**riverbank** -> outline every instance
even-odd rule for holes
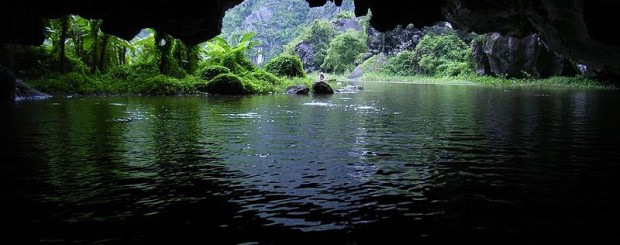
[[[26,81],[27,84],[40,91],[53,95],[92,95],[97,96],[120,95],[189,95],[204,94],[204,88],[208,81],[202,79],[198,76],[190,75],[180,78],[169,76],[136,71],[131,73],[114,73],[103,75],[94,75],[75,72],[61,74],[57,73],[49,74],[34,80]],[[471,85],[505,87],[564,88],[611,89],[619,89],[615,86],[579,76],[575,77],[555,77],[544,79],[512,79],[472,75],[452,77],[400,76],[377,73],[369,73],[353,81],[342,75],[327,74],[327,80],[336,81],[347,83],[369,81],[376,82],[431,84],[454,85]],[[241,78],[252,94],[262,94],[283,93],[287,87],[296,84],[304,84],[310,88],[317,74],[311,73],[304,78],[293,78],[283,77],[271,82],[265,82],[255,79]],[[330,82],[334,89],[338,88],[338,83]]]
[[[134,72],[129,74],[117,74],[117,73],[102,75],[83,74],[78,72],[73,72],[64,74],[56,73],[50,74],[36,79],[24,81],[30,86],[40,91],[53,95],[89,95],[96,96],[119,95],[187,95],[204,94],[204,91],[209,81],[201,79],[201,77],[194,75],[190,75],[180,78],[158,74]],[[281,93],[285,91],[287,87],[296,84],[303,84],[310,87],[313,81],[311,77],[299,78],[291,78],[289,77],[277,78],[272,81],[265,81],[261,79],[250,79],[243,77],[241,79],[245,88],[252,94],[260,94]]]
[[[378,73],[367,73],[357,80],[361,81],[388,82],[431,84],[460,85],[479,85],[486,86],[509,87],[523,87],[546,88],[578,88],[601,89],[618,89],[618,87],[612,84],[608,84],[580,76],[570,77],[554,77],[543,79],[528,79],[502,78],[486,76],[469,75],[465,75],[453,77],[439,77],[417,76],[401,76]]]

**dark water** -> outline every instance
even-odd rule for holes
[[[593,243],[612,244],[620,243],[620,119],[620,93],[616,91],[502,89],[471,86],[454,86],[368,83],[364,92],[323,97],[281,95],[234,97],[135,97],[55,99],[18,103],[13,113],[3,119],[0,172],[2,204],[3,239],[18,239],[20,243],[43,242],[73,243],[268,244],[386,244],[469,243],[518,244]]]

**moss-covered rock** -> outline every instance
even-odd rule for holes
[[[210,66],[206,67],[199,72],[199,75],[202,80],[210,80],[221,74],[230,73],[232,73],[230,69],[226,67],[218,65],[214,65],[216,66]]]
[[[245,87],[240,77],[230,73],[221,74],[212,79],[206,86],[206,91],[213,94],[236,95],[245,94],[250,93]]]
[[[269,72],[279,76],[294,77],[305,77],[306,75],[303,69],[302,64],[299,58],[295,56],[289,55],[283,55],[273,59],[265,65],[265,70]]]

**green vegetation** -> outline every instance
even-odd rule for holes
[[[221,74],[230,73],[231,73],[231,70],[226,67],[217,65],[213,65],[215,66],[209,66],[204,68],[200,73],[200,78],[203,80],[210,80]]]
[[[272,60],[265,65],[266,72],[267,71],[280,76],[293,77],[304,77],[306,76],[299,58],[295,56],[289,55],[283,55],[278,57],[277,57]]]
[[[425,75],[438,76],[455,76],[461,74],[465,74],[473,72],[468,63],[470,60],[471,52],[468,48],[468,45],[460,39],[459,39],[454,31],[450,31],[441,35],[429,34],[424,36],[417,45],[413,53],[411,65],[415,71]]]
[[[367,81],[402,82],[413,83],[450,84],[461,84],[508,87],[534,87],[557,88],[611,88],[613,87],[582,76],[570,77],[553,77],[545,79],[536,79],[530,76],[522,79],[485,76],[479,76],[475,74],[471,45],[467,45],[463,40],[458,37],[453,29],[441,28],[426,28],[426,33],[421,39],[414,50],[405,50],[389,57],[383,54],[374,55],[362,62],[359,67],[365,72],[360,79]]]
[[[58,94],[113,95],[117,94],[170,95],[177,95],[201,93],[226,94],[248,94],[281,92],[294,83],[310,83],[297,57],[283,57],[273,61],[272,69],[283,75],[277,76],[256,66],[244,55],[259,43],[252,39],[257,35],[253,33],[244,33],[234,45],[229,44],[224,38],[217,37],[203,44],[192,46],[188,46],[168,35],[154,30],[143,30],[137,37],[129,42],[104,33],[99,28],[102,22],[98,20],[87,20],[77,16],[65,16],[60,19],[47,21],[47,39],[44,45],[39,47],[23,47],[27,55],[14,56],[20,58],[8,65],[17,72],[29,85],[46,93]]]
[[[523,79],[511,78],[502,78],[487,76],[480,76],[473,74],[454,76],[436,77],[422,75],[408,76],[402,76],[385,73],[369,73],[363,76],[363,81],[384,82],[409,83],[428,84],[461,85],[471,85],[492,86],[509,88],[520,87],[551,88],[587,88],[610,89],[615,89],[613,85],[604,84],[592,79],[581,76],[571,77],[565,77],[559,76],[542,79],[537,79],[527,78]]]
[[[314,55],[314,59],[312,61],[312,67],[320,67],[323,63],[331,40],[336,36],[336,32],[333,27],[331,22],[326,20],[315,20],[309,27],[304,29],[301,35],[300,35],[294,39],[285,46],[285,53],[291,55],[295,55],[295,46],[303,42],[307,44],[315,51]]]
[[[538,79],[509,79],[475,75],[471,44],[466,43],[476,36],[472,34],[465,37],[447,26],[439,25],[420,30],[421,36],[414,44],[393,52],[384,48],[385,34],[378,35],[369,29],[368,17],[356,18],[351,11],[332,9],[320,15],[309,9],[304,0],[291,0],[290,11],[280,11],[282,2],[270,0],[249,0],[240,5],[240,9],[231,16],[234,22],[225,22],[225,29],[236,23],[250,26],[260,32],[240,32],[238,28],[231,32],[198,45],[189,46],[165,33],[150,29],[142,30],[133,40],[127,41],[101,32],[102,21],[82,18],[70,15],[55,19],[45,20],[47,37],[43,46],[7,48],[2,60],[12,61],[6,65],[28,84],[44,92],[54,94],[86,94],[103,95],[126,94],[151,94],[174,95],[202,93],[227,94],[261,94],[282,92],[288,86],[299,83],[310,85],[320,72],[326,72],[329,79],[345,80],[357,65],[363,72],[360,80],[473,84],[496,86],[579,87],[601,87],[599,83],[582,77]],[[251,62],[249,58],[262,52],[265,57],[274,57],[262,67]],[[259,13],[270,19],[266,22],[249,21],[246,17]],[[297,57],[295,49],[300,43],[311,56]],[[342,29],[342,19],[357,21],[359,26],[351,25],[352,21],[346,21],[350,26]],[[310,17],[294,20],[299,13],[307,13]],[[304,67],[312,66],[311,75],[307,76]],[[274,33],[281,36],[275,39],[264,37]],[[372,43],[380,49],[371,50],[368,43]],[[313,19],[322,16],[332,19]],[[407,30],[418,30],[410,25]],[[345,6],[353,3],[345,0]]]
[[[354,62],[357,57],[367,51],[365,40],[362,36],[362,33],[358,32],[349,31],[339,35],[330,42],[327,54],[321,67],[323,69],[328,72],[333,72],[339,74],[350,71],[354,68]]]
[[[218,94],[225,94],[229,95],[240,94],[246,94],[250,92],[250,89],[242,81],[239,77],[231,73],[227,73],[225,74],[221,74],[217,76],[208,82],[206,88],[206,92]]]
[[[350,11],[346,11],[346,10],[344,11],[340,11],[335,17],[335,19],[354,19],[356,17],[354,13]]]
[[[329,0],[325,6],[310,8],[308,4],[305,0],[289,0],[285,1],[277,0],[245,0],[240,4],[229,10],[226,14],[224,18],[221,36],[230,42],[234,42],[245,33],[249,31],[257,33],[256,39],[261,43],[257,49],[250,50],[247,55],[252,61],[257,61],[259,54],[266,61],[270,60],[284,52],[284,46],[305,31],[304,27],[311,25],[316,20],[328,20],[341,13],[346,12],[350,13],[354,9],[353,0],[343,0],[341,7],[337,7]]]
[[[414,67],[416,66],[414,58],[414,52],[407,50],[387,59],[387,65],[385,68],[389,73],[402,76],[412,76],[416,74]],[[370,65],[373,61],[369,61],[368,64]]]
[[[522,78],[524,79],[510,78],[511,79],[486,76],[468,75],[461,78],[476,84],[491,86],[510,87],[530,87],[553,88],[593,88],[610,89],[615,87],[609,85],[603,84],[595,80],[587,78],[583,76],[568,77],[558,76],[542,79]]]

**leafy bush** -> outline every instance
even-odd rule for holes
[[[281,90],[282,81],[274,75],[270,73],[266,72],[262,70],[257,70],[257,71],[244,74],[243,79],[245,86],[246,90],[250,93],[264,94]]]
[[[387,70],[392,74],[403,76],[410,76],[415,75],[414,66],[414,52],[406,50],[397,55],[388,59],[387,64]]]
[[[236,63],[240,65],[245,71],[251,71],[249,72],[256,70],[256,67],[243,53],[239,52],[234,52],[233,54],[235,58]]]
[[[295,56],[289,55],[282,55],[275,58],[268,62],[265,66],[265,70],[278,76],[295,77],[304,77],[306,76],[302,66],[302,64],[299,58]]]
[[[349,11],[340,11],[335,17],[335,19],[353,19],[355,18],[355,14],[353,12]]]
[[[309,44],[314,51],[314,57],[311,65],[316,68],[320,67],[323,62],[326,55],[327,50],[329,47],[329,42],[336,36],[336,32],[331,22],[326,20],[315,20],[312,25],[304,29],[300,35],[290,42],[285,46],[285,54],[295,55],[295,47],[299,44],[303,42]]]
[[[225,67],[229,69],[232,73],[236,74],[240,74],[247,71],[253,71],[257,68],[240,52],[233,52],[225,55],[222,60],[221,59],[220,65]]]
[[[350,31],[339,35],[330,42],[327,54],[321,68],[326,70],[328,72],[333,72],[341,74],[354,68],[354,63],[355,59],[359,54],[367,51],[366,43],[361,33]]]
[[[210,81],[209,82],[206,87],[206,91],[213,94],[219,94],[232,95],[245,94],[251,92],[246,89],[240,77],[230,73],[225,74],[221,74],[217,76]]]
[[[230,69],[227,69],[229,68],[222,66],[216,65],[214,66],[209,66],[202,69],[199,73],[200,78],[204,80],[210,80],[214,78],[218,75],[227,73],[231,73]]]
[[[137,64],[129,66],[118,66],[111,69],[105,76],[110,79],[125,81],[133,80],[148,77],[154,76],[160,73],[155,64],[143,63],[139,63],[141,64]]]
[[[414,62],[415,68],[418,72],[429,75],[434,75],[453,76],[471,72],[469,62],[470,62],[468,50],[468,45],[458,38],[456,34],[452,31],[441,35],[428,34],[423,37],[414,50]]]
[[[195,84],[198,79],[190,79],[187,77],[183,79],[179,79],[172,77],[164,75],[159,75],[148,79],[144,81],[143,86],[137,88],[139,93],[147,94],[152,95],[169,95],[188,94],[195,93]]]
[[[273,85],[277,85],[281,83],[280,79],[278,78],[273,74],[262,70],[258,70],[258,71],[250,73],[255,79],[266,82]]]

